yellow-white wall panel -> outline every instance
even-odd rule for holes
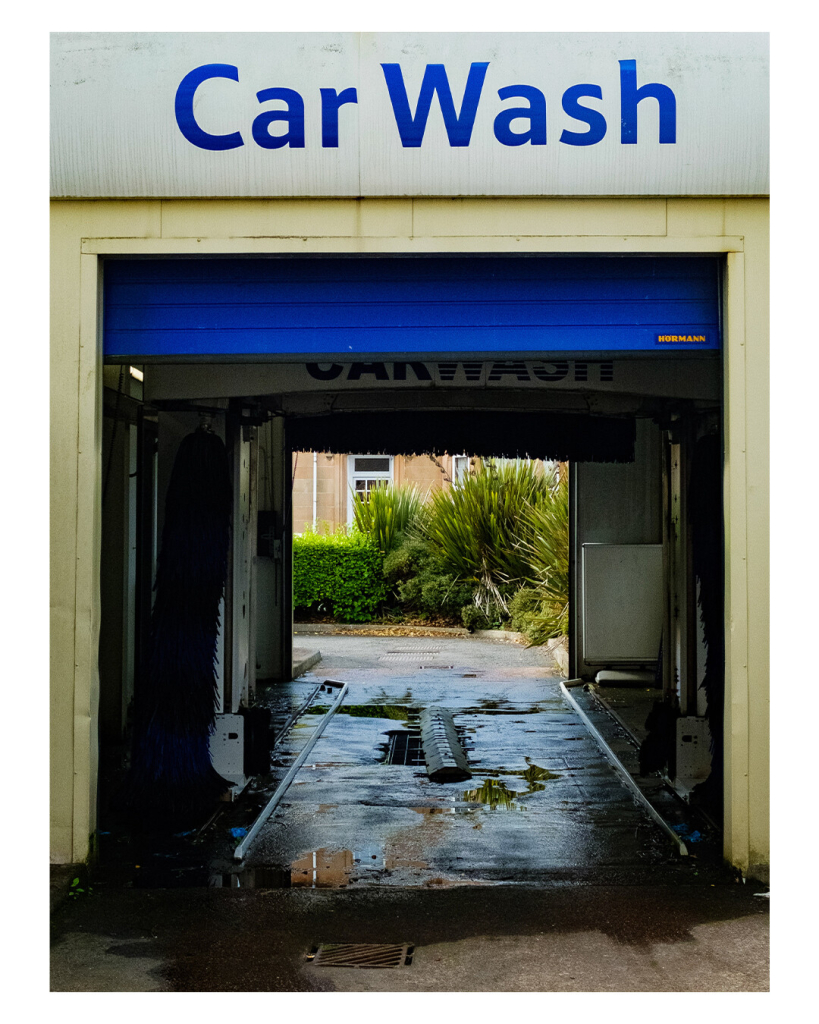
[[[729,451],[726,480],[730,574],[729,750],[734,759],[728,774],[726,853],[738,866],[768,863],[768,290],[767,201],[759,199],[650,199],[182,200],[63,201],[52,204],[51,498],[52,620],[52,859],[61,862],[84,857],[92,822],[96,775],[95,729],[99,503],[99,353],[92,349],[99,335],[94,290],[98,253],[341,252],[699,252],[737,252],[728,262],[741,269],[728,300],[727,338]],[[344,489],[344,459],[335,459],[339,488]]]
[[[504,199],[486,199],[457,198],[453,199],[415,199],[413,205],[413,233],[418,236],[530,236],[554,235],[573,236],[594,235],[664,235],[666,231],[666,200],[619,200],[616,204],[608,200]]]
[[[671,237],[708,236],[720,236],[725,234],[724,199],[708,199],[694,200],[681,198],[666,200],[667,216],[667,232]]]

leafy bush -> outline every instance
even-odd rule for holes
[[[421,492],[416,485],[409,484],[400,486],[389,485],[377,486],[370,491],[367,501],[358,493],[353,492],[353,510],[356,527],[364,534],[370,537],[379,549],[386,553],[396,547],[404,535],[422,515],[423,503]]]
[[[512,630],[526,635],[534,617],[539,612],[542,602],[542,598],[537,590],[530,586],[524,586],[517,591],[508,603],[510,618],[509,624]]]
[[[473,588],[446,572],[431,545],[417,537],[403,537],[399,545],[385,557],[384,564],[385,581],[394,599],[405,612],[423,615],[459,619],[462,607],[473,601]]]
[[[497,466],[490,464],[474,476],[468,476],[448,490],[433,493],[429,505],[429,516],[418,526],[434,548],[443,568],[455,578],[470,584],[475,592],[475,605],[490,618],[508,615],[508,599],[533,572],[522,546],[529,539],[530,527],[523,514],[528,507],[536,507],[547,498],[555,484],[554,476],[540,474],[530,462],[519,461]]]
[[[295,607],[309,607],[319,602],[329,603],[337,621],[366,622],[372,619],[387,593],[383,573],[383,555],[368,537],[355,531],[349,533],[340,529],[337,533],[320,535],[309,531],[295,538],[293,544],[293,601]]]
[[[490,628],[491,624],[485,613],[473,603],[464,606],[461,610],[461,618],[464,626],[471,632],[477,629],[481,630]]]
[[[384,575],[387,586],[399,598],[399,586],[416,577],[425,567],[431,556],[431,548],[426,542],[418,538],[401,535],[396,547],[385,556],[383,566]]]

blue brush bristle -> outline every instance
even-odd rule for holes
[[[181,441],[167,491],[160,553],[158,558],[147,665],[135,694],[134,743],[126,795],[132,809],[159,819],[202,816],[229,785],[212,768],[208,739],[214,728],[217,688],[215,673],[220,605],[226,580],[232,494],[226,449],[219,436],[199,429]]]

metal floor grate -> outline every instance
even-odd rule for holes
[[[405,650],[388,652],[380,657],[379,660],[391,662],[398,661],[416,661],[420,658],[426,658],[438,656],[441,650],[429,649],[419,649],[414,651]]]
[[[389,741],[387,753],[384,763],[392,765],[425,765],[421,739],[420,730],[409,730],[396,730],[388,733]]]
[[[393,968],[411,965],[414,948],[412,944],[322,944],[312,950],[307,956],[307,960],[315,966],[330,967],[375,968]]]

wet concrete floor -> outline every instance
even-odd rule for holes
[[[553,663],[546,652],[511,643],[441,638],[321,637],[322,662],[310,673],[287,687],[272,688],[264,698],[280,717],[324,677],[350,683],[349,694],[289,788],[283,802],[249,850],[243,868],[290,868],[292,886],[431,885],[517,883],[630,870],[641,872],[674,859],[674,849],[659,828],[639,808],[560,693]],[[448,707],[462,735],[473,774],[471,781],[431,783],[423,765],[384,764],[389,733],[406,730],[426,706]],[[315,728],[329,702],[325,697],[297,726],[277,754],[277,771],[282,777]]]
[[[52,917],[51,991],[257,992],[314,991],[599,992],[766,991],[768,987],[768,902],[719,866],[677,856],[665,834],[638,807],[560,694],[557,677],[545,651],[508,643],[462,639],[323,637],[319,641],[323,661],[308,675],[259,695],[281,722],[325,678],[350,682],[350,693],[242,863],[233,861],[231,827],[250,821],[306,741],[320,715],[309,715],[276,750],[274,772],[201,836],[189,834],[166,843],[114,832],[100,836],[101,862],[88,892],[63,904]],[[431,783],[422,766],[384,764],[389,732],[410,728],[419,709],[434,704],[450,708],[465,740],[474,777],[464,782]],[[386,971],[314,966],[308,956],[318,944],[339,943],[411,943],[415,950],[411,966]]]
[[[300,889],[244,890],[206,889],[101,892],[63,906],[54,917],[51,962],[51,991],[254,992],[733,992],[768,990],[768,906],[745,886],[552,884],[544,887],[508,886],[436,888]],[[307,956],[323,943],[413,943],[413,965],[388,971],[313,966]]]

